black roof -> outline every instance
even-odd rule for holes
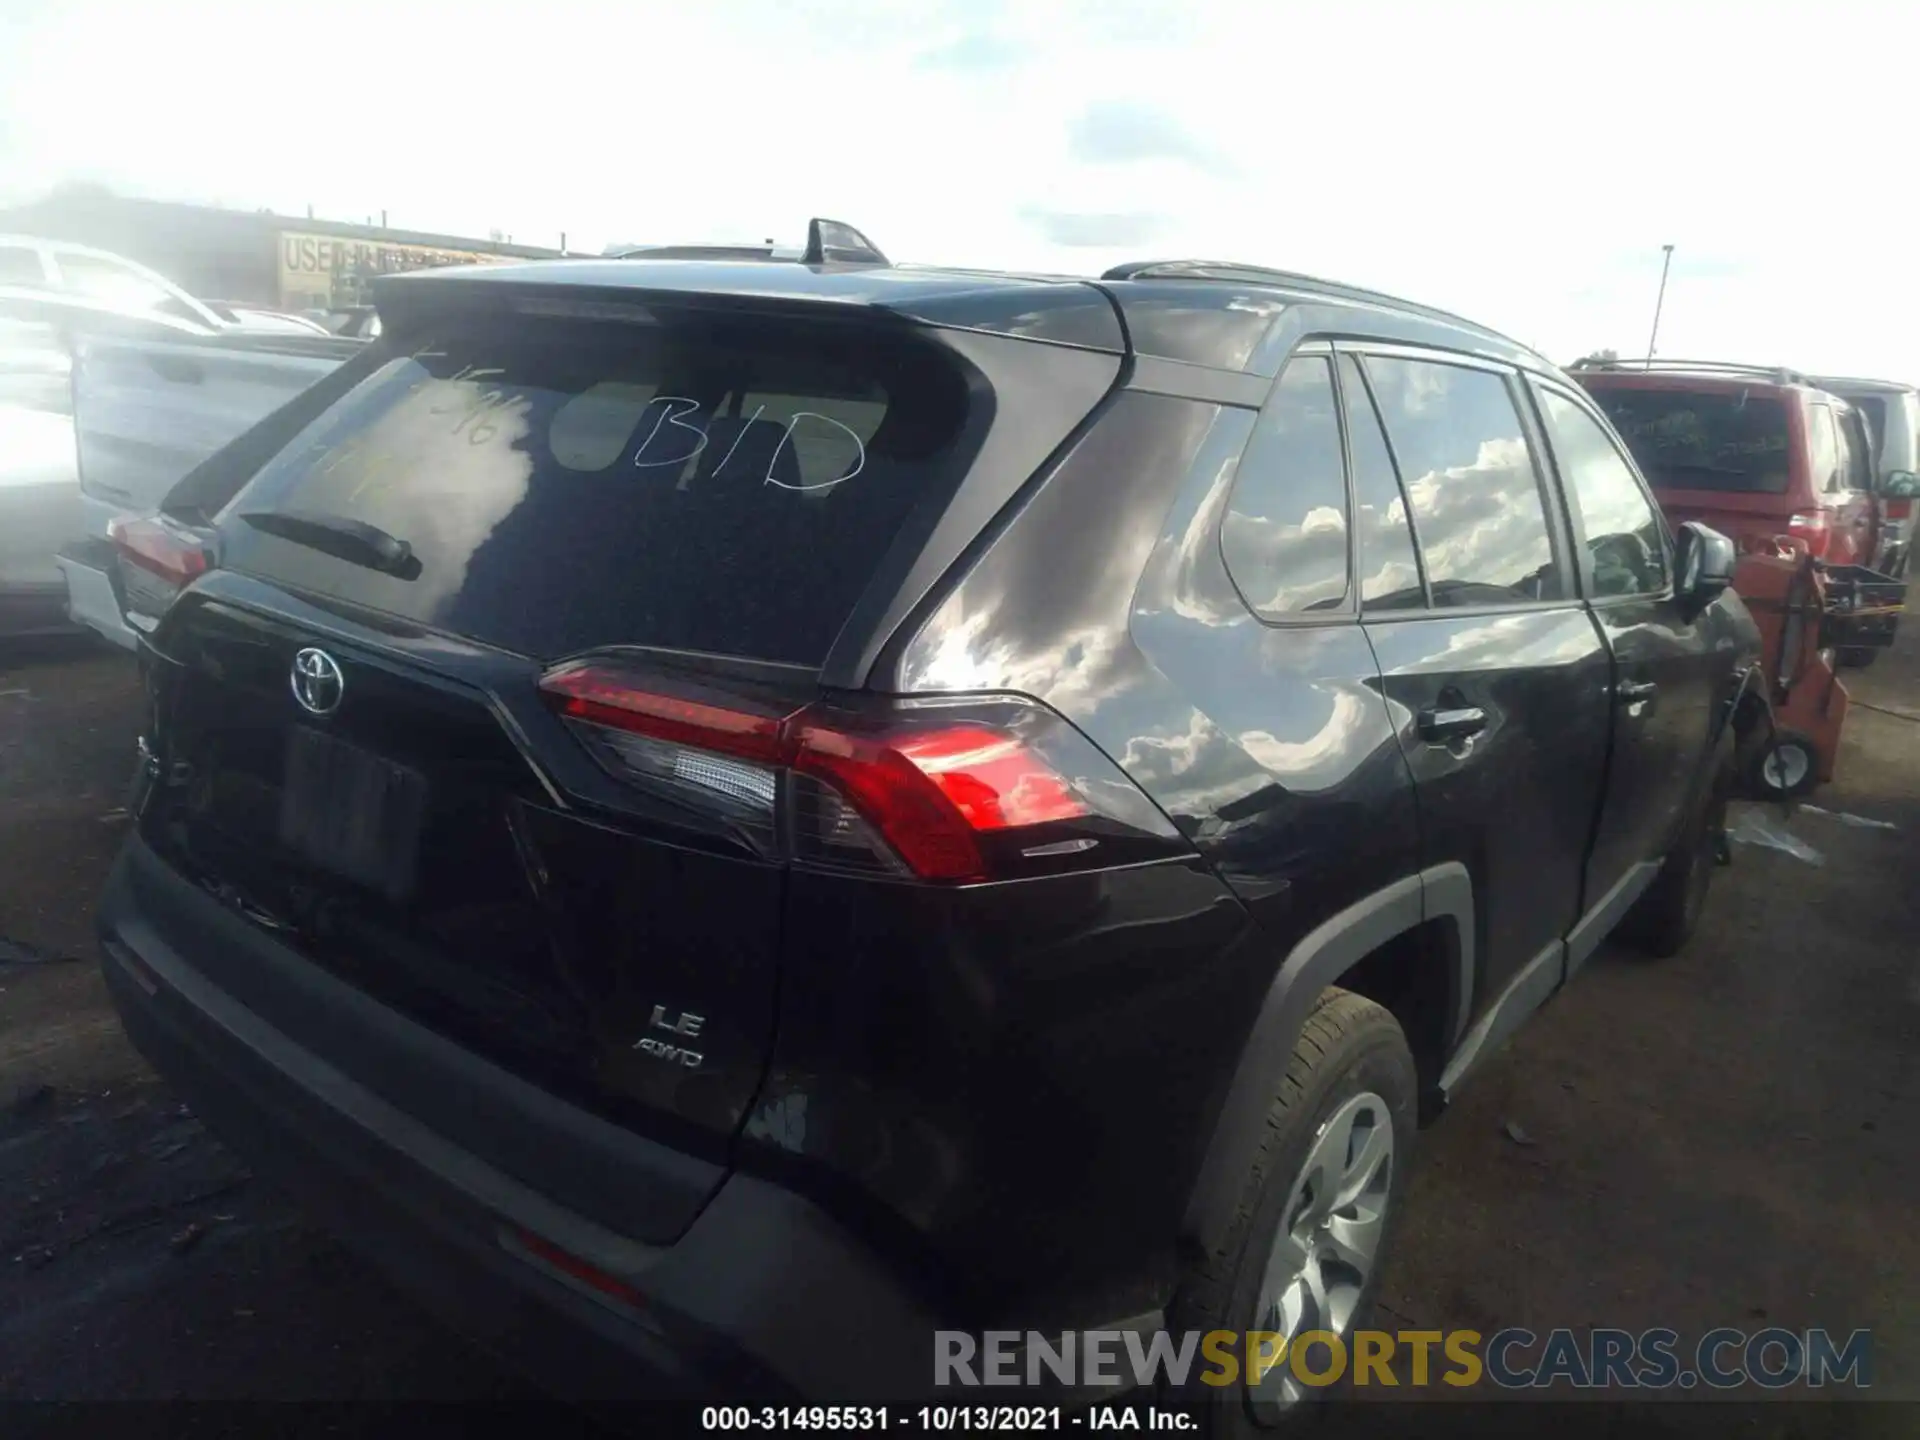
[[[1272,375],[1298,340],[1312,333],[1384,339],[1469,351],[1530,369],[1554,371],[1553,363],[1495,331],[1443,311],[1368,290],[1289,272],[1206,262],[1145,262],[1119,267],[1098,278],[864,263],[808,264],[772,258],[719,258],[714,252],[735,247],[673,247],[702,258],[593,258],[467,266],[384,276],[375,281],[375,297],[382,306],[434,305],[437,296],[545,297],[544,304],[659,297],[663,303],[711,297],[747,308],[831,307],[868,308],[935,324],[1002,332],[1054,343],[1154,356],[1222,369]]]

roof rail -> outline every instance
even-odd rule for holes
[[[814,218],[809,221],[807,242],[803,251],[784,250],[771,239],[760,245],[740,244],[670,244],[621,247],[612,258],[655,259],[751,259],[795,262],[808,265],[848,264],[889,267],[890,262],[867,237],[849,225],[829,219]]]
[[[728,244],[667,244],[626,247],[614,252],[613,258],[658,259],[766,259],[775,257],[775,247],[770,242],[762,245]]]
[[[1186,279],[1279,285],[1322,292],[1336,297],[1386,306],[1470,328],[1523,349],[1531,349],[1477,321],[1435,307],[1388,294],[1300,273],[1243,263],[1196,260],[1126,262],[1108,269],[1100,278],[1106,280],[1151,279]]]
[[[1713,361],[1621,359],[1599,360],[1588,357],[1574,362],[1570,369],[1576,371],[1636,371],[1644,373],[1694,373],[1759,376],[1779,384],[1813,384],[1805,374],[1786,367]]]
[[[1824,375],[1812,377],[1812,383],[1819,385],[1841,385],[1863,389],[1871,389],[1890,392],[1916,390],[1915,385],[1906,382],[1850,376]]]

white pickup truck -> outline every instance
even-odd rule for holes
[[[33,381],[41,430],[56,428],[62,377],[71,417],[69,449],[9,493],[23,552],[0,565],[0,592],[12,590],[16,608],[44,608],[58,595],[68,618],[127,648],[135,648],[140,617],[129,613],[109,527],[115,519],[151,512],[199,463],[363,349],[365,342],[297,331],[214,330],[183,317],[0,287],[0,336],[19,363],[15,389]],[[71,457],[70,479],[54,474]]]

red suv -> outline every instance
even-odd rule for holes
[[[1671,526],[1698,519],[1736,540],[1743,550],[1753,550],[1775,536],[1795,537],[1815,556],[1834,564],[1868,564],[1874,552],[1879,522],[1868,434],[1858,409],[1798,374],[1783,369],[1688,361],[1581,362],[1571,368],[1575,377],[1594,397],[1629,446],[1654,490]]]

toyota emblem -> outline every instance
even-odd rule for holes
[[[338,708],[344,692],[344,678],[337,662],[323,650],[310,647],[299,651],[294,658],[290,679],[292,693],[302,708],[315,716],[327,716]]]

